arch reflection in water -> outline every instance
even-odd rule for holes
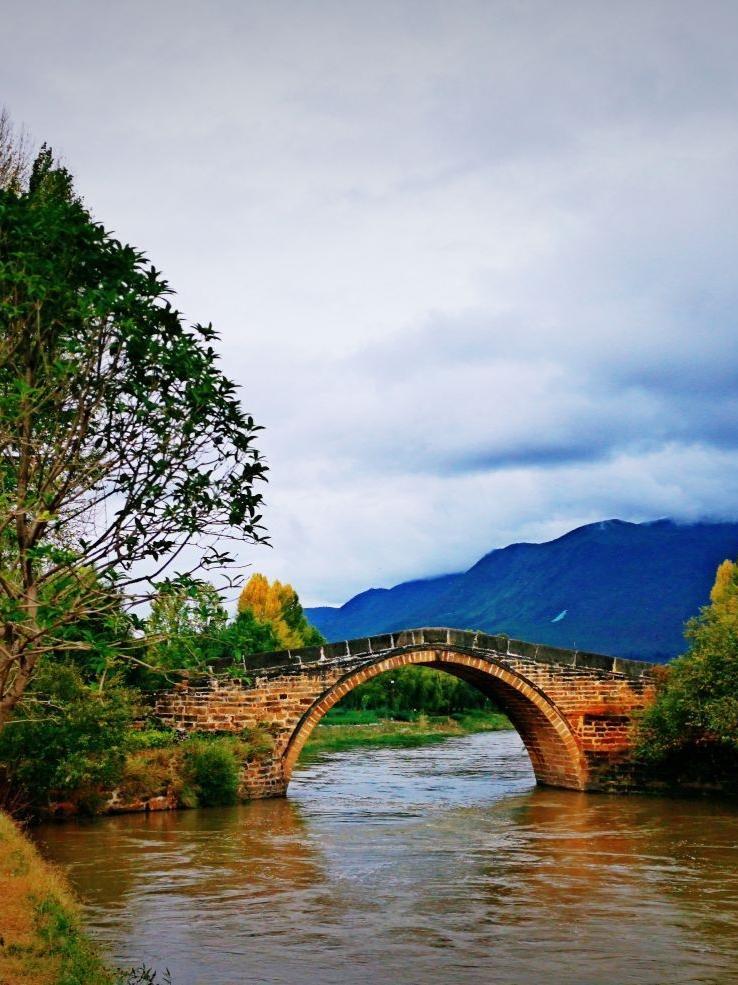
[[[171,968],[176,985],[251,983],[336,983],[372,981],[373,985],[492,981],[520,985],[547,981],[573,984],[731,982],[738,963],[738,811],[727,805],[591,795],[537,789],[520,739],[513,733],[487,733],[416,749],[355,750],[295,771],[291,800],[261,801],[235,808],[146,817],[134,816],[44,830],[41,834],[54,858],[72,865],[72,877],[88,900],[93,924],[121,963],[145,962]]]

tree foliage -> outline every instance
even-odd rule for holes
[[[315,645],[325,642],[324,638],[317,629],[308,622],[296,591],[291,585],[282,583],[277,580],[271,583],[263,574],[255,573],[243,588],[238,601],[238,610],[240,614],[251,613],[255,619],[271,626],[279,644],[277,648],[296,648]]]
[[[60,646],[86,648],[86,640],[72,640],[68,629],[93,612],[99,615],[119,606],[122,592],[131,603],[149,594],[167,566],[186,558],[188,567],[226,565],[233,559],[221,546],[225,538],[263,540],[257,484],[266,470],[253,441],[258,428],[240,406],[235,386],[218,368],[211,325],[188,326],[170,302],[171,288],[140,251],[118,241],[95,220],[74,193],[70,176],[45,147],[35,160],[26,189],[13,180],[0,187],[0,726],[21,698],[42,657]]]
[[[109,789],[120,777],[125,759],[125,740],[135,712],[133,692],[117,685],[103,689],[85,681],[80,669],[74,665],[55,662],[46,656],[32,685],[27,691],[12,720],[0,733],[0,789],[7,803],[27,808],[46,807],[51,799],[66,799],[73,793],[79,801],[87,800],[92,809],[100,789]]]
[[[232,660],[236,664],[243,655],[280,649],[281,644],[271,624],[264,620],[258,620],[250,609],[239,612],[234,620],[229,620],[228,614],[215,587],[204,580],[186,577],[168,581],[161,585],[152,603],[151,612],[145,625],[148,642],[145,664],[155,672],[138,675],[137,680],[145,686],[159,686],[162,681],[161,672],[184,670],[203,669],[217,662]]]
[[[147,653],[147,661],[151,666],[165,670],[184,669],[204,666],[213,659],[213,650],[219,654],[219,645],[228,621],[228,615],[214,586],[206,582],[193,579],[181,579],[165,582],[159,589],[152,602],[150,615],[146,621],[147,634],[150,640]]]
[[[28,136],[22,131],[17,131],[7,110],[4,106],[0,111],[0,189],[6,189],[11,191],[20,192],[26,185],[30,169]]]
[[[738,753],[738,564],[725,560],[718,569],[709,604],[687,624],[686,636],[690,642],[688,652],[666,668],[653,706],[645,713],[640,727],[639,744],[641,755],[650,760],[673,759],[683,752],[701,748],[733,755]]]

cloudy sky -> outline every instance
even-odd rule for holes
[[[179,304],[193,320],[213,321],[221,332],[224,367],[243,387],[244,404],[266,428],[261,443],[271,467],[267,515],[274,548],[243,551],[255,568],[292,581],[307,603],[340,602],[362,588],[464,568],[489,549],[517,540],[545,540],[581,523],[612,516],[631,519],[738,517],[738,58],[738,5],[732,0],[452,0],[265,0],[3,1],[0,41],[0,97],[16,120],[63,155],[93,213],[122,237],[146,250],[178,291]]]

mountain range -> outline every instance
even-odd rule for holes
[[[491,551],[465,572],[405,582],[388,589],[372,588],[357,595],[340,607],[318,607],[305,609],[309,619],[331,641],[424,626],[445,626],[502,633],[525,640],[662,663],[685,650],[684,623],[707,603],[718,563],[738,557],[738,522],[680,524],[667,519],[641,524],[612,519],[579,527],[552,541],[540,544],[520,543]]]

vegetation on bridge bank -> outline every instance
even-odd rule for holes
[[[310,645],[322,639],[306,620],[296,592],[290,587],[254,574],[241,593],[236,616],[230,619],[215,589],[204,583],[170,583],[158,593],[146,625],[148,643],[141,643],[135,663],[119,653],[109,619],[90,617],[76,629],[86,645],[78,649],[70,639],[70,646],[47,653],[7,725],[0,730],[0,807],[20,816],[44,815],[50,804],[63,804],[62,810],[97,813],[114,793],[118,804],[162,797],[179,807],[234,802],[239,763],[271,746],[271,736],[262,728],[246,735],[224,737],[215,745],[194,735],[185,742],[150,719],[150,699],[158,688],[171,686],[175,670],[204,670],[214,659],[233,659],[289,645]],[[215,795],[207,789],[208,769],[197,764],[209,758],[228,774]]]
[[[643,716],[639,729],[637,753],[647,779],[664,786],[681,789],[714,790],[738,796],[738,563],[726,560],[718,569],[709,604],[687,626],[688,652],[663,670],[659,681],[656,701]]]

